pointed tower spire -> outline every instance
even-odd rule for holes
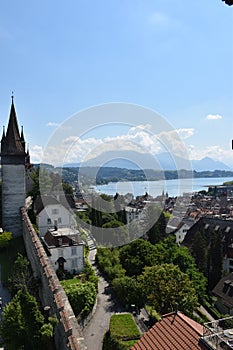
[[[24,138],[23,127],[22,125],[21,127],[21,134],[20,139],[24,150],[25,152],[25,147],[26,143]]]
[[[3,126],[3,130],[2,139],[6,137],[5,132],[5,126]]]
[[[12,100],[9,120],[4,142],[2,142],[1,152],[2,154],[21,155],[25,155],[25,143],[23,134],[21,131],[21,136],[20,136],[17,119],[14,104],[14,97],[13,95],[11,96]]]
[[[8,125],[6,131],[4,129],[1,145],[1,160],[2,182],[2,226],[5,231],[12,232],[14,237],[21,236],[23,232],[21,212],[21,208],[25,206],[26,190],[26,179],[25,162],[26,156],[23,132],[20,136],[14,104],[13,94],[11,97],[12,100]]]

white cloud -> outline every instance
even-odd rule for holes
[[[223,118],[221,115],[217,114],[209,114],[206,116],[206,120],[219,120]]]
[[[43,148],[42,147],[38,145],[34,145],[29,151],[32,164],[33,163],[40,163],[42,159],[43,152]]]
[[[60,164],[70,162],[83,162],[100,155],[107,151],[134,151],[142,153],[147,153],[154,155],[166,150],[182,157],[187,158],[186,146],[182,141],[190,137],[194,134],[194,129],[190,128],[185,128],[177,130],[172,130],[160,133],[157,135],[150,132],[151,126],[149,125],[140,125],[135,127],[130,128],[127,133],[114,137],[107,136],[102,138],[91,137],[84,139],[72,135],[60,141],[55,139],[56,145],[48,145],[45,150],[43,162],[55,164]]]
[[[194,128],[181,128],[183,129],[178,129],[176,130],[179,135],[183,140],[188,138],[194,135],[195,131]]]
[[[229,146],[229,149],[223,149],[221,146],[217,145],[206,147],[203,149],[199,149],[192,145],[191,145],[187,148],[189,149],[190,159],[197,160],[199,160],[205,157],[209,157],[215,160],[221,161],[221,162],[225,163],[225,164],[233,167],[233,152],[230,148]]]
[[[46,126],[51,127],[56,127],[60,125],[59,123],[53,122],[48,122],[46,125]]]
[[[188,159],[189,158],[186,146],[183,140],[188,138],[192,136],[194,133],[194,129],[192,128],[185,128],[181,129],[173,130],[162,132],[157,136],[159,140],[164,146],[164,148],[172,154],[179,156],[183,158]]]

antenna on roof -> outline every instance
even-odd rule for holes
[[[14,94],[13,90],[12,93],[11,97],[12,101],[12,105],[13,104]]]

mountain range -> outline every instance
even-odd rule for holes
[[[188,160],[184,158],[172,155],[172,156],[167,152],[161,153],[155,156],[148,153],[140,153],[133,151],[107,151],[99,156],[91,159],[86,162],[81,164],[82,167],[113,167],[134,170],[144,169],[165,170],[178,170],[182,169],[200,171],[207,171],[222,170],[229,171],[233,170],[233,169],[224,163],[220,161],[215,160],[209,157],[206,157],[200,160]],[[78,167],[81,165],[78,163],[67,163],[62,165],[65,167]]]

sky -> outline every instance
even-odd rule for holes
[[[51,154],[57,153],[55,164],[62,156],[67,161],[79,161],[82,157],[91,158],[107,147],[124,148],[132,148],[132,144],[147,150],[153,154],[162,150],[158,145],[158,140],[167,148],[173,152],[177,151],[177,134],[183,143],[190,159],[200,159],[207,156],[222,161],[233,168],[233,151],[230,146],[233,135],[233,9],[220,0],[99,0],[35,1],[21,0],[0,1],[0,127],[8,123],[12,91],[19,124],[24,126],[24,134],[29,146],[32,162],[39,162],[45,159],[52,162]],[[126,114],[130,105],[140,106],[134,110],[135,118]],[[155,118],[149,117],[147,111],[155,111]],[[67,125],[70,131],[61,133]],[[109,103],[115,112],[109,112]],[[107,108],[108,118],[103,116]],[[62,147],[61,155],[57,150]]]

